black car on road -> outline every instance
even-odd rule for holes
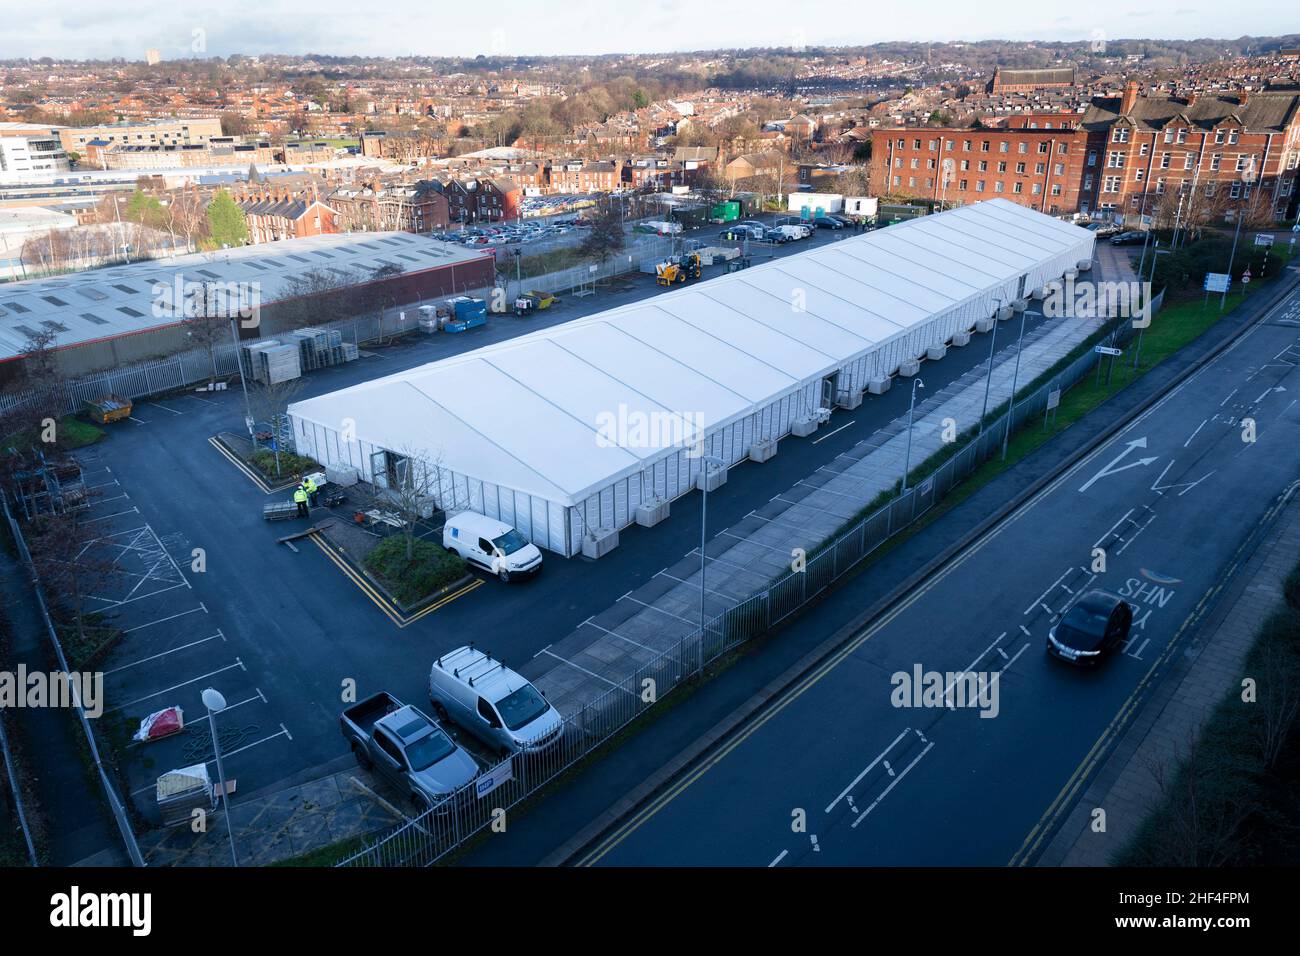
[[[1113,236],[1110,240],[1111,244],[1116,245],[1136,245],[1141,244],[1145,241],[1146,235],[1143,231],[1126,231]]]
[[[1048,633],[1046,648],[1048,653],[1062,660],[1079,665],[1094,665],[1109,656],[1128,639],[1133,617],[1131,606],[1120,597],[1105,591],[1095,589],[1087,592],[1067,610],[1063,617]]]

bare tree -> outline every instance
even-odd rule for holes
[[[405,538],[407,560],[413,560],[417,523],[428,518],[435,509],[448,510],[448,506],[455,507],[457,494],[451,473],[444,467],[441,453],[432,453],[409,445],[394,451],[379,452],[384,464],[381,474],[374,474],[368,495],[374,505],[397,515],[403,521],[402,532]]]
[[[1291,629],[1290,641],[1272,640],[1266,635],[1261,642],[1261,671],[1258,680],[1257,716],[1252,725],[1257,737],[1260,754],[1266,768],[1273,768],[1286,745],[1300,710],[1300,687],[1295,686],[1291,675],[1290,658],[1292,653],[1286,645],[1295,645],[1300,634],[1294,632],[1300,629],[1293,614],[1280,613],[1267,626],[1277,631]]]
[[[282,476],[280,452],[282,443],[281,439],[286,430],[287,409],[301,391],[305,383],[300,377],[279,382],[257,381],[248,383],[248,396],[251,413],[255,422],[264,422],[270,426],[274,438],[273,448],[277,478]]]
[[[99,538],[91,527],[80,522],[74,512],[40,515],[30,523],[27,537],[34,567],[55,621],[76,632],[82,653],[73,656],[81,658],[93,647],[87,633],[87,616],[94,608],[92,601],[115,571],[115,562],[97,554],[94,547]],[[84,663],[84,659],[72,664]]]

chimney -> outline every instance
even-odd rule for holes
[[[1131,80],[1126,84],[1120,105],[1120,113],[1127,116],[1132,110],[1138,97],[1138,82]]]
[[[1243,89],[1238,96],[1238,105],[1243,107],[1248,104],[1249,96],[1249,91]]]
[[[1198,100],[1199,95],[1197,91],[1192,91],[1187,94],[1186,99],[1187,106],[1190,108],[1194,106]]]

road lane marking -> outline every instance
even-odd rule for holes
[[[782,850],[781,853],[768,864],[768,869],[777,866],[788,854],[789,850]]]
[[[840,800],[845,798],[852,790],[885,756],[891,750],[909,733],[910,728],[904,728],[892,742],[869,764],[851,782],[825,809],[825,813],[829,814]]]
[[[888,795],[935,745],[933,742],[929,742],[925,747],[889,785],[871,805],[867,807],[851,825],[851,829],[855,829]]]
[[[1190,375],[1116,433],[1015,509],[1000,522],[934,572],[929,579],[871,623],[866,624],[858,636],[850,640],[771,703],[768,708],[693,771],[683,777],[622,822],[576,862],[580,866],[593,866],[634,832],[793,703],[868,641],[887,627],[1037,507],[1077,479],[1078,475],[1118,444],[1127,435],[1158,413],[1216,366],[1219,360],[1241,346],[1262,327],[1258,324],[1249,328],[1220,354]],[[1037,826],[1025,840],[1027,846],[1038,830]],[[1122,707],[1115,720],[1124,716]],[[1062,796],[1071,785],[1067,781]]]

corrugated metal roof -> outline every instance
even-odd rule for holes
[[[740,418],[953,309],[1066,254],[1081,259],[1091,255],[1092,233],[1004,200],[990,200],[849,239],[294,404],[290,415],[337,430],[339,422],[352,419],[358,439],[398,453],[422,456],[451,470],[569,505],[665,454],[665,446],[627,447],[599,442],[600,415],[623,409],[660,423],[689,419],[707,432]]]
[[[341,278],[351,276],[362,282],[382,266],[396,265],[404,274],[477,259],[484,254],[402,231],[314,236],[261,244],[209,254],[195,254],[138,262],[45,279],[34,279],[0,285],[0,361],[21,356],[30,347],[31,335],[43,321],[54,321],[65,327],[54,343],[56,348],[163,327],[182,321],[165,310],[155,310],[159,286],[170,291],[179,282],[257,283],[261,305],[271,304],[284,295],[289,281],[311,271],[327,269]],[[95,302],[93,320],[86,315],[87,300]]]

